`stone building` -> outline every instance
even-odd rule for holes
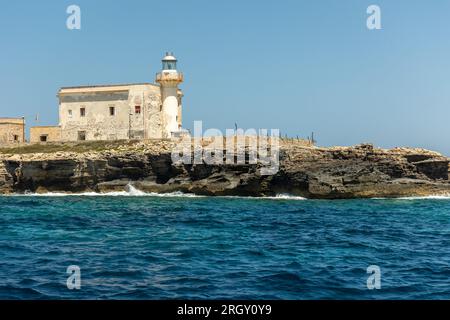
[[[30,128],[30,142],[33,143],[56,142],[61,141],[61,128],[58,126],[36,126]]]
[[[58,93],[59,105],[59,127],[42,127],[32,128],[32,142],[38,142],[55,141],[59,136],[60,141],[82,141],[136,139],[161,138],[170,138],[181,132],[182,120],[182,91],[177,87],[183,80],[183,74],[177,71],[177,60],[171,53],[167,53],[162,62],[162,71],[155,76],[157,84],[146,83],[68,87],[61,88]]]
[[[25,118],[0,118],[0,145],[16,143],[21,143],[25,142]]]

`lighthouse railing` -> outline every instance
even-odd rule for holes
[[[182,82],[184,80],[184,76],[183,73],[177,72],[167,72],[163,71],[156,74],[156,80],[159,81],[168,81],[172,80],[174,81],[178,81]]]

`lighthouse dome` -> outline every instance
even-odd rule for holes
[[[163,59],[163,61],[177,61],[177,60],[173,54],[174,53],[169,52],[168,51]]]

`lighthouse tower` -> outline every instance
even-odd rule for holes
[[[162,109],[163,125],[163,137],[167,138],[171,138],[175,133],[179,131],[179,122],[178,120],[180,104],[180,99],[178,86],[183,80],[183,74],[177,71],[177,60],[173,54],[168,51],[162,61],[162,71],[156,75],[156,82],[160,84],[161,88]]]

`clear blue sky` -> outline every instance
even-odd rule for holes
[[[304,137],[314,131],[320,145],[350,145],[369,141],[380,147],[404,146],[425,147],[450,155],[450,1],[441,0],[429,1],[328,0],[292,1],[197,0],[163,1],[50,0],[46,1],[3,1],[0,6],[0,81],[1,89],[0,116],[27,116],[28,125],[35,125],[34,114],[40,113],[40,124],[58,124],[56,91],[62,86],[112,83],[153,82],[155,73],[160,70],[160,59],[166,50],[174,51],[179,60],[179,69],[185,73],[184,127],[191,128],[194,120],[203,120],[205,126],[222,129],[233,128],[236,121],[243,128],[278,128],[285,134]],[[80,5],[82,12],[82,30],[72,32],[66,28],[66,7],[71,4]],[[378,4],[382,11],[382,30],[371,31],[366,28],[366,8],[371,4]]]

